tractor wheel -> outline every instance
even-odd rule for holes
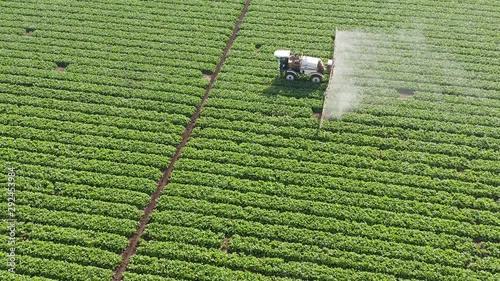
[[[321,83],[322,81],[322,76],[320,75],[314,74],[316,75],[312,75],[311,77],[311,81],[314,83]]]
[[[288,72],[286,75],[286,80],[292,81],[297,79],[297,75],[296,74],[292,72]]]

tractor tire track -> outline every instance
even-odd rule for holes
[[[192,116],[183,134],[181,143],[177,146],[176,151],[170,162],[168,167],[164,172],[159,182],[156,190],[144,210],[144,212],[139,222],[139,227],[135,233],[129,240],[129,244],[122,254],[122,261],[115,271],[112,281],[118,281],[123,280],[123,274],[126,270],[130,261],[130,259],[137,251],[139,239],[143,233],[159,198],[160,198],[162,192],[167,184],[172,173],[176,162],[179,160],[181,153],[188,141],[204,106],[215,83],[218,75],[220,73],[231,48],[238,34],[242,22],[250,6],[251,0],[246,0],[244,7],[235,25],[218,64],[212,76],[200,103],[195,112]]]

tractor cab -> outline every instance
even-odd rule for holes
[[[278,50],[273,54],[278,58],[280,74],[283,75],[290,67],[289,63],[290,59],[290,54],[292,53],[288,50]]]

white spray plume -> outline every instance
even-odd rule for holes
[[[408,29],[396,29],[389,33],[372,33],[356,31],[336,31],[334,51],[334,65],[325,94],[323,109],[320,122],[320,129],[326,120],[333,119],[339,120],[348,112],[361,105],[363,99],[379,91],[394,91],[394,98],[399,98],[398,92],[423,93],[427,99],[432,99],[437,102],[444,102],[447,97],[446,91],[462,91],[465,87],[470,95],[482,96],[482,89],[475,89],[474,77],[480,77],[479,73],[469,72],[451,47],[433,44],[425,35],[426,25],[417,23]],[[372,81],[375,86],[370,88]]]
[[[335,49],[333,73],[330,78],[328,87],[326,88],[321,124],[324,119],[329,119],[333,118],[340,119],[344,113],[355,107],[360,101],[360,89],[356,87],[354,78],[358,67],[356,63],[357,59],[355,58],[356,54],[353,50],[362,46],[361,40],[366,39],[367,34],[360,32],[337,31],[335,39]]]

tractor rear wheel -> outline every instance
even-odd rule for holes
[[[321,83],[322,81],[322,76],[320,75],[314,74],[316,75],[312,75],[311,77],[311,81],[315,83]]]
[[[287,72],[286,76],[286,80],[292,81],[297,79],[297,75],[295,73],[291,72]]]

